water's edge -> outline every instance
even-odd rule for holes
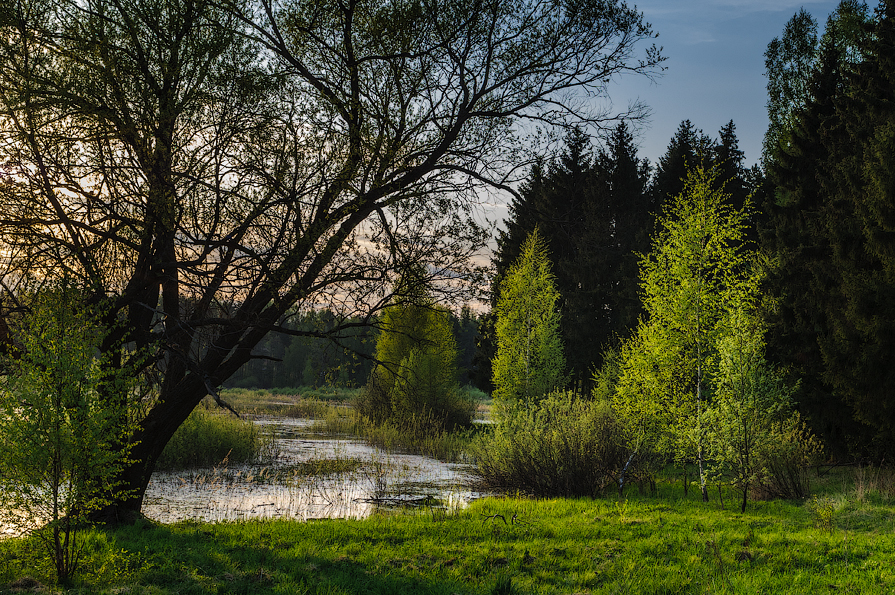
[[[312,420],[270,417],[261,417],[253,421],[274,432],[279,454],[277,460],[264,465],[232,466],[176,472],[158,472],[153,475],[144,499],[143,512],[148,518],[167,524],[188,519],[211,522],[263,518],[283,518],[307,520],[317,518],[365,518],[381,507],[412,505],[461,507],[480,495],[469,487],[471,476],[466,465],[442,462],[421,455],[391,454],[351,437],[337,439],[309,433]],[[324,468],[342,468],[346,470],[325,474],[308,474],[308,466]]]

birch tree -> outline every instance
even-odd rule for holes
[[[625,352],[626,356],[615,399],[618,410],[626,417],[637,441],[649,441],[658,445],[681,461],[696,460],[703,499],[707,501],[706,466],[707,414],[711,400],[709,381],[716,361],[717,345],[724,332],[724,323],[729,309],[750,298],[755,290],[751,249],[743,240],[747,218],[745,212],[731,207],[728,194],[719,188],[715,170],[698,167],[689,172],[683,191],[672,201],[659,221],[651,252],[641,260],[641,289],[645,315]],[[648,418],[656,412],[667,421],[659,424]]]

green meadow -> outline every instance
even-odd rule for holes
[[[579,594],[878,593],[895,591],[895,523],[890,486],[873,473],[844,469],[814,479],[816,496],[806,501],[751,502],[745,514],[739,513],[734,492],[725,493],[723,506],[716,488],[711,503],[701,503],[694,488],[684,497],[681,481],[659,481],[657,494],[640,494],[633,488],[625,496],[596,499],[529,499],[522,497],[486,498],[457,511],[434,506],[410,510],[384,511],[365,520],[318,520],[310,522],[262,520],[235,523],[159,525],[148,521],[116,530],[91,530],[86,536],[83,569],[71,593],[198,594],[226,593],[353,594],[382,593],[488,594],[495,593]],[[53,592],[52,568],[43,560],[34,540],[6,539],[0,547],[0,592]]]

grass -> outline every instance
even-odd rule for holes
[[[856,481],[844,492],[836,492],[841,476],[827,476],[817,495],[830,503],[832,524],[824,522],[812,500],[751,503],[745,515],[733,508],[734,493],[723,509],[717,499],[704,505],[693,490],[685,499],[680,485],[660,482],[658,496],[629,495],[623,499],[483,499],[458,512],[435,508],[373,517],[362,521],[259,521],[213,524],[190,523],[162,526],[149,523],[107,532],[92,531],[80,592],[87,593],[203,594],[208,593],[326,593],[330,594],[397,593],[558,593],[888,593],[895,590],[895,518],[892,514],[892,496],[866,488],[860,501]],[[47,585],[49,568],[35,559],[26,540],[0,541],[0,586],[28,576]]]
[[[343,408],[351,402],[360,389],[353,389],[338,387],[296,387],[294,388],[250,389],[236,388],[223,390],[221,394],[223,399],[241,413],[257,415],[273,415],[286,417],[320,419],[324,418],[329,410],[335,408]]]
[[[433,425],[425,420],[418,420],[412,417],[395,422],[376,424],[349,408],[329,409],[326,417],[311,427],[311,431],[334,435],[350,435],[360,437],[368,443],[390,452],[397,451],[425,455],[445,462],[461,462],[465,460],[465,454],[478,429],[474,428],[450,432],[442,429],[433,429]]]
[[[237,418],[222,410],[203,404],[196,408],[179,428],[165,448],[157,464],[158,469],[165,470],[215,466],[220,464],[225,460],[231,463],[254,462],[275,454],[275,443],[273,437],[266,434],[250,421]]]

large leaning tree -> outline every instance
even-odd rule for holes
[[[136,513],[161,449],[195,406],[253,356],[253,348],[270,331],[288,331],[283,322],[291,314],[316,307],[367,315],[389,302],[386,289],[409,262],[423,267],[444,292],[477,287],[472,255],[486,243],[488,232],[474,222],[482,189],[509,189],[526,164],[527,137],[578,124],[596,128],[618,117],[637,115],[637,105],[622,114],[608,112],[603,101],[612,79],[629,72],[652,75],[663,60],[640,13],[612,0],[4,0],[0,37],[0,235],[5,309],[25,308],[43,281],[65,276],[81,285],[86,301],[107,303],[109,365],[122,366],[139,357],[149,390],[136,395],[109,393],[108,399],[140,399],[130,455],[135,462],[123,469],[121,479],[134,493],[106,513]],[[352,329],[338,324],[329,334],[336,341]]]

